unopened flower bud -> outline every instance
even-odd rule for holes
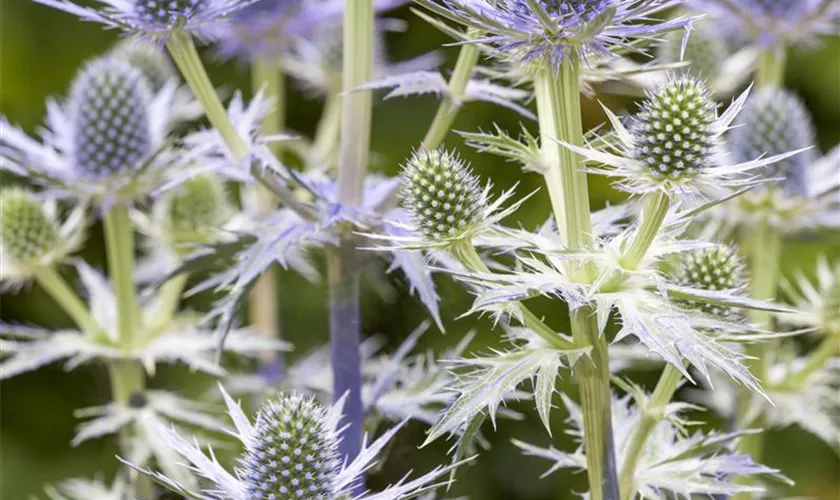
[[[75,166],[82,175],[94,178],[103,178],[135,168],[153,151],[152,131],[149,115],[149,107],[152,100],[151,90],[147,80],[140,71],[129,64],[112,58],[104,58],[92,62],[84,67],[74,81],[70,99],[70,117],[73,133],[73,150]]]
[[[210,175],[203,175],[189,179],[167,194],[162,201],[165,212],[164,216],[167,226],[166,230],[170,238],[175,245],[194,243],[205,243],[211,236],[212,231],[222,226],[228,220],[231,210],[231,206],[221,179]]]
[[[156,91],[162,88],[167,81],[177,80],[179,75],[176,69],[164,52],[155,48],[154,46],[131,39],[123,39],[112,48],[109,55],[119,60],[125,61],[135,68],[139,69],[148,80],[152,87]]]
[[[773,156],[812,146],[814,142],[814,130],[810,115],[800,100],[792,93],[779,89],[766,88],[758,90],[750,97],[735,123],[735,127],[729,135],[728,144],[732,155],[739,162],[750,161],[763,156]],[[798,194],[803,192],[807,168],[814,160],[814,152],[806,151],[777,162],[761,170],[766,177],[777,177],[784,178],[782,185],[789,194]]]
[[[676,179],[691,178],[712,164],[715,147],[715,136],[716,106],[704,84],[690,75],[673,76],[667,82],[651,93],[643,103],[630,128],[634,143],[633,155],[635,159],[647,166],[654,177]]]
[[[18,263],[33,263],[58,247],[60,242],[58,223],[48,215],[40,201],[34,198],[31,192],[21,188],[13,187],[0,191],[0,244],[9,257]]]
[[[487,208],[487,202],[478,179],[467,165],[454,155],[443,150],[439,149],[434,151],[421,150],[416,152],[405,166],[401,175],[404,188],[405,203],[415,223],[426,238],[432,241],[455,239],[472,229],[481,219]]]
[[[724,245],[718,245],[714,247],[681,253],[675,271],[675,280],[677,284],[693,288],[709,291],[743,290],[747,284],[746,267],[742,258],[735,247]],[[735,312],[732,308],[709,303],[703,303],[695,301],[688,301],[686,306],[701,310],[706,313],[721,318],[731,317]]]
[[[241,460],[246,500],[262,500],[272,498],[278,500],[296,500],[300,499],[331,500],[335,499],[335,479],[341,469],[338,450],[339,439],[334,430],[329,427],[325,408],[314,400],[297,395],[282,395],[278,401],[267,405],[258,414],[253,439],[249,444]]]

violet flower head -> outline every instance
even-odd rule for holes
[[[85,6],[76,0],[32,0],[34,1],[75,15],[85,21],[98,22],[110,28],[116,28],[154,41],[165,41],[172,30],[183,30],[192,33],[202,39],[210,38],[214,28],[230,21],[232,14],[260,0],[96,0],[100,4],[98,8]]]
[[[692,21],[686,17],[660,21],[655,19],[656,14],[681,2],[670,0],[501,0],[497,1],[481,0],[417,0],[421,5],[444,18],[485,34],[471,42],[487,43],[495,47],[500,55],[526,61],[547,62],[555,65],[572,56],[582,59],[592,56],[607,55],[615,49],[626,48],[633,39],[640,38],[652,39],[667,31],[688,27]]]

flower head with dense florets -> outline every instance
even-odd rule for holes
[[[173,105],[176,92],[176,82],[165,83],[155,94],[142,72],[125,61],[111,55],[88,63],[81,68],[73,82],[68,100],[64,105],[48,100],[47,129],[41,133],[42,143],[2,119],[3,135],[0,139],[0,168],[8,170],[46,188],[50,193],[65,197],[95,200],[102,203],[129,202],[147,194],[163,181],[165,166],[175,165],[179,160],[167,146],[166,137],[177,120],[174,114],[184,109]]]
[[[97,0],[101,5],[97,8],[81,5],[75,0],[33,0],[40,3],[67,12],[84,20],[100,23],[110,28],[114,28],[152,40],[165,41],[173,30],[181,30],[193,33],[201,38],[211,38],[214,28],[229,22],[232,15],[259,0]]]
[[[711,291],[742,293],[746,290],[748,282],[746,276],[746,266],[736,247],[724,245],[719,245],[713,247],[696,250],[679,254],[679,259],[675,267],[674,281],[681,285]],[[690,308],[698,308],[705,313],[720,318],[734,318],[739,313],[733,308],[711,303],[687,301],[686,306]]]
[[[470,41],[489,44],[497,49],[497,56],[556,65],[570,57],[583,59],[595,55],[600,56],[609,54],[612,50],[625,48],[636,38],[652,39],[665,32],[686,27],[691,21],[685,17],[663,21],[655,20],[655,14],[679,4],[679,1],[663,0],[501,0],[497,1],[477,0],[419,0],[420,4],[442,17],[486,34]]]
[[[361,451],[352,460],[341,462],[336,448],[342,432],[340,425],[344,397],[331,407],[326,407],[315,401],[299,395],[282,395],[275,401],[267,403],[258,413],[256,424],[252,424],[236,402],[223,390],[228,412],[237,429],[228,432],[241,441],[245,449],[235,473],[227,472],[211,451],[209,456],[196,444],[180,436],[175,429],[163,428],[164,444],[188,462],[185,466],[194,471],[209,484],[198,491],[193,491],[173,478],[128,464],[175,492],[198,500],[262,500],[268,498],[279,500],[335,500],[343,498],[389,500],[411,498],[435,488],[435,482],[455,466],[439,467],[412,481],[404,479],[380,492],[357,495],[355,491],[362,475],[376,463],[376,457],[402,426],[394,427],[370,444],[363,444]]]
[[[744,93],[722,114],[718,115],[716,106],[703,82],[689,75],[674,75],[656,89],[648,92],[647,99],[640,105],[640,109],[627,126],[609,110],[604,109],[614,129],[615,141],[606,140],[610,152],[564,144],[568,148],[584,157],[591,166],[589,171],[617,179],[616,185],[619,189],[638,194],[660,191],[672,196],[681,195],[699,195],[710,198],[717,198],[727,193],[734,187],[743,187],[763,181],[752,173],[757,169],[781,161],[802,151],[796,150],[765,158],[759,157],[730,165],[722,137],[743,107],[749,93]]]
[[[73,210],[63,224],[58,221],[58,208],[53,200],[43,201],[33,193],[23,188],[9,187],[0,191],[0,280],[7,281],[13,285],[29,277],[40,267],[50,267],[63,261],[82,244],[86,225],[84,208],[80,206]]]

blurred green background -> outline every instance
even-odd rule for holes
[[[97,440],[72,449],[69,444],[75,424],[73,410],[107,402],[108,386],[101,367],[92,366],[66,373],[56,365],[0,383],[0,499],[16,500],[41,491],[43,484],[70,477],[113,473],[116,448],[113,440]],[[0,112],[31,132],[42,122],[45,96],[63,96],[79,64],[109,48],[118,34],[25,0],[0,0]],[[539,476],[550,464],[522,456],[509,442],[513,438],[547,445],[547,435],[527,402],[514,406],[527,416],[523,421],[502,421],[498,431],[486,430],[494,449],[481,455],[474,466],[465,468],[451,496],[466,495],[478,500],[550,499],[573,498],[586,487],[583,475],[560,472],[540,481]],[[840,39],[832,38],[807,51],[797,51],[791,58],[786,82],[803,97],[815,118],[823,151],[840,141]],[[796,428],[769,432],[766,464],[783,470],[798,484],[785,495],[838,499],[840,464],[836,453],[812,436]],[[373,143],[379,168],[392,174],[422,137],[434,113],[437,102],[429,97],[380,102],[375,109]],[[287,272],[281,282],[283,328],[299,354],[327,340],[325,287],[312,285]],[[423,308],[408,293],[407,285],[397,277],[391,280],[393,290],[385,297],[371,292],[365,295],[365,333],[385,335],[392,348],[426,317]],[[474,349],[495,345],[499,336],[486,321],[471,319],[453,320],[469,306],[469,296],[458,286],[441,277],[439,284],[447,333],[427,332],[422,346],[439,349],[456,343],[469,329],[478,330]],[[443,460],[447,444],[442,442],[417,451],[424,429],[412,424],[390,450],[390,461],[370,479],[373,486],[397,479],[411,468],[420,472]],[[36,287],[27,287],[16,295],[2,295],[0,309],[3,321],[25,322],[49,327],[69,327],[69,322],[49,297]],[[459,149],[481,175],[492,179],[500,190],[520,181],[520,194],[540,188],[540,179],[496,158],[465,149],[461,140],[453,133],[446,143]],[[393,15],[410,20],[408,31],[388,36],[390,57],[396,61],[432,50],[449,41],[404,9]],[[494,123],[515,131],[521,118],[496,107],[472,103],[460,114],[455,130],[487,129]],[[288,100],[289,127],[302,134],[311,134],[323,104],[292,87]],[[817,241],[796,241],[785,245],[784,269],[812,268],[816,254],[838,255],[838,249]],[[209,64],[215,83],[249,90],[249,75],[245,63]],[[549,215],[547,195],[542,190],[518,213],[518,222],[532,229]],[[194,387],[207,382],[183,370],[164,370],[151,384],[163,387]],[[591,181],[593,204],[597,207],[622,198],[598,178]],[[537,300],[534,307],[560,328],[566,312],[555,302]],[[93,230],[84,255],[94,266],[103,264],[101,232]],[[564,409],[554,411],[555,446],[572,447],[563,430]],[[604,119],[595,101],[584,101],[586,126],[595,126]],[[607,95],[597,96],[615,110],[630,106],[631,102]],[[450,68],[458,49],[442,48]],[[639,374],[639,380],[651,385],[656,375]]]

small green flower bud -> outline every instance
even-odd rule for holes
[[[342,469],[338,451],[339,439],[333,429],[329,428],[326,419],[326,409],[312,399],[296,395],[289,396],[283,395],[277,402],[271,403],[261,409],[257,417],[254,437],[241,460],[246,500],[263,500],[267,499],[286,500],[335,500],[335,479]]]
[[[687,73],[699,77],[714,78],[719,72],[723,63],[727,58],[728,52],[724,37],[710,29],[705,21],[696,24],[687,41],[684,54],[681,55],[683,31],[673,31],[666,34],[664,41],[658,48],[658,58],[665,62],[675,63],[683,60],[689,62],[689,66],[680,69],[680,73]]]
[[[123,61],[140,70],[147,79],[155,91],[160,90],[169,80],[177,80],[179,75],[176,69],[164,52],[148,44],[132,39],[123,39],[111,49],[110,56]]]
[[[636,160],[647,166],[654,177],[676,179],[691,178],[711,165],[715,147],[715,136],[716,106],[704,84],[689,75],[674,76],[647,97],[643,103],[630,128],[634,143],[633,155]]]
[[[814,142],[814,130],[811,118],[803,103],[793,94],[784,90],[767,88],[756,91],[750,98],[735,122],[735,127],[729,135],[728,144],[734,159],[740,162],[750,161],[763,156],[772,156],[812,146]],[[814,160],[814,151],[806,151],[775,163],[763,169],[763,174],[768,177],[784,177],[783,186],[787,193],[798,194],[804,190],[805,176],[808,167]]]
[[[405,166],[401,175],[404,188],[405,204],[418,228],[426,238],[432,241],[455,239],[461,236],[474,227],[480,222],[488,206],[478,179],[467,165],[454,155],[443,150],[439,149],[434,151],[421,150],[416,152]]]
[[[46,213],[41,202],[34,198],[31,192],[21,188],[13,187],[0,191],[0,244],[9,257],[18,263],[34,263],[59,246],[60,240],[58,223]]]
[[[94,60],[84,67],[74,81],[70,99],[70,117],[73,133],[73,152],[75,166],[81,174],[94,178],[104,178],[137,167],[153,150],[152,133],[148,109],[152,99],[151,89],[147,80],[140,71],[125,62],[110,58]]]
[[[165,212],[166,230],[173,244],[178,245],[192,243],[204,243],[212,238],[212,232],[223,225],[228,220],[231,210],[231,206],[222,181],[217,177],[209,175],[203,175],[189,179],[167,194],[163,201]]]
[[[712,291],[741,290],[747,286],[746,269],[743,259],[735,247],[724,245],[719,245],[714,247],[680,254],[680,259],[676,266],[675,273],[675,282],[681,285],[703,290]],[[685,305],[717,317],[726,318],[733,316],[736,312],[731,308],[714,304],[691,301],[687,301]]]

